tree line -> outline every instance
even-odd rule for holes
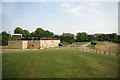
[[[53,36],[53,32],[51,32],[47,30],[43,30],[42,28],[38,28],[33,32],[31,33],[27,30],[23,30],[22,28],[18,27],[16,29],[15,27],[14,33],[22,34],[23,38],[25,38],[25,39],[33,37],[37,38],[41,38],[46,37],[46,38],[51,37]]]
[[[115,34],[117,33],[105,34],[96,34],[92,35],[88,34],[85,32],[78,32],[76,36],[68,36],[60,35],[56,35],[52,32],[47,30],[41,29],[43,28],[38,28],[33,32],[30,33],[28,30],[23,30],[22,28],[18,27],[16,27],[14,31],[14,33],[21,34],[22,34],[23,38],[24,39],[39,38],[59,38],[61,39],[61,43],[66,44],[72,44],[74,42],[84,42],[89,41],[87,42],[92,41],[109,41],[113,42],[120,43],[120,35]],[[0,38],[1,42],[0,40],[0,45],[7,45],[9,40],[12,40],[11,36],[10,35],[10,34],[5,31],[4,31],[0,34]]]

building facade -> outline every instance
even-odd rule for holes
[[[29,41],[16,40],[11,40],[13,41],[8,41],[8,48],[13,49],[27,49],[28,45],[27,46],[28,42]]]
[[[55,38],[42,38],[38,40],[16,40],[8,41],[8,47],[11,49],[46,49],[51,47],[55,47],[59,46],[60,40],[61,39]]]

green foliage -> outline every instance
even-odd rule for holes
[[[63,46],[63,44],[61,43],[59,43],[59,46]]]
[[[14,33],[22,34],[23,32],[22,28],[18,27],[16,29],[15,27]]]
[[[28,30],[23,30],[22,34],[23,36],[23,37],[27,38],[31,35],[30,34]]]
[[[32,37],[36,37],[41,38],[45,37],[48,38],[49,37],[53,37],[53,32],[47,31],[49,30],[44,30],[41,28],[37,28],[35,32],[33,34],[32,32]]]
[[[96,45],[97,43],[97,41],[91,41],[91,45]]]
[[[87,33],[83,32],[82,33],[78,32],[75,40],[74,37],[75,36],[62,36],[54,35],[54,33],[47,30],[45,30],[41,28],[37,28],[34,32],[30,33],[29,32],[28,30],[23,30],[22,28],[18,27],[16,27],[14,31],[14,33],[22,34],[24,38],[24,39],[33,38],[31,37],[38,38],[43,38],[44,37],[49,38],[53,38],[51,37],[56,38],[61,38],[61,42],[65,44],[71,44],[76,41],[77,42],[83,42],[96,40],[97,41],[110,41],[118,43],[120,43],[120,35],[115,34],[117,33],[107,34],[99,34],[98,36],[94,35],[88,35]]]
[[[0,34],[0,45],[2,45],[2,34]]]
[[[47,30],[43,30],[42,28],[37,28],[36,31],[35,31],[31,33],[30,34],[28,30],[23,30],[22,28],[18,27],[16,29],[15,27],[14,33],[22,34],[24,38],[35,37],[36,38],[40,38],[47,37],[45,38],[53,37],[53,35],[54,33]]]
[[[0,34],[2,34],[2,46],[8,45],[8,42],[11,38],[10,34],[8,34],[8,33],[4,31]]]
[[[65,44],[71,44],[75,41],[73,36],[60,36],[61,40],[62,43]]]
[[[77,38],[76,41],[78,42],[82,42],[90,40],[89,39],[89,37],[87,33],[83,32],[82,33],[78,32],[77,34]]]
[[[88,35],[88,41],[90,41],[95,40],[95,39],[94,35]]]
[[[60,38],[60,36],[56,35],[54,35],[53,38]]]
[[[114,33],[110,34],[100,34],[97,36],[93,35],[89,35],[89,41],[95,40],[100,41],[109,41],[113,42],[120,43],[120,35],[115,34],[117,33]]]
[[[16,29],[15,27],[14,33],[21,34],[22,34],[23,37],[27,38],[31,35],[30,34],[28,30],[23,30],[22,28],[18,27]]]
[[[114,39],[110,40],[113,42],[120,43],[120,35],[117,35]]]
[[[41,28],[37,28],[35,32],[34,31],[34,36],[32,37],[39,37],[39,38],[43,37],[44,30]]]

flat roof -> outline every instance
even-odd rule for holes
[[[32,38],[34,39],[31,38],[29,39],[21,39],[24,40],[60,40],[60,38]]]
[[[40,38],[40,40],[60,40],[60,38]]]
[[[14,35],[20,35],[21,36],[23,34],[11,34]]]

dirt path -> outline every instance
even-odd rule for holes
[[[92,43],[90,42],[81,46],[82,47],[86,47],[90,44]]]

